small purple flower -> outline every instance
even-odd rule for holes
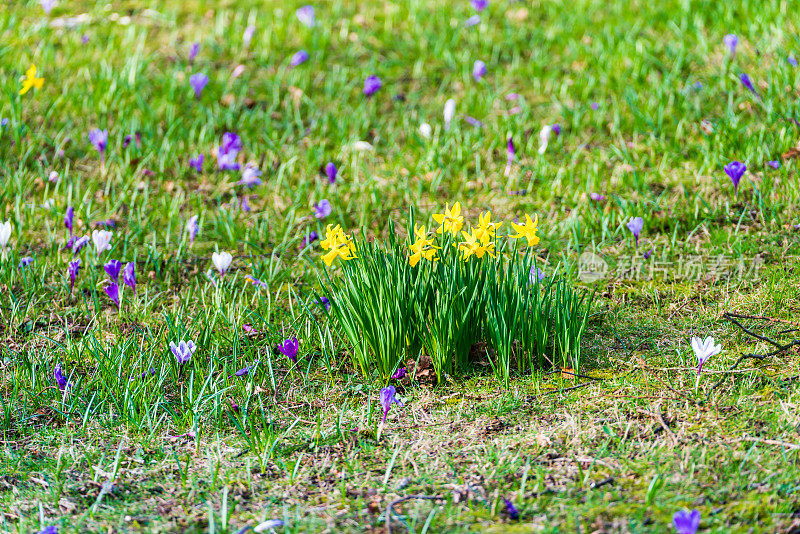
[[[201,173],[204,160],[204,154],[201,153],[194,158],[189,158],[189,166],[196,170],[196,172]]]
[[[191,45],[188,57],[189,63],[193,63],[199,51],[200,45],[198,42],[195,42]]]
[[[532,265],[529,274],[529,284],[534,285],[538,282],[543,281],[546,277],[546,273],[542,270]]]
[[[407,372],[407,371],[406,367],[399,367],[391,377],[392,379],[396,380],[400,380],[406,376]]]
[[[248,164],[243,171],[242,178],[238,183],[245,186],[249,188],[253,188],[257,186],[262,184],[262,180],[260,179],[261,171],[254,165]]]
[[[116,283],[118,281],[120,272],[122,268],[122,263],[118,260],[112,259],[104,265],[104,269],[107,275],[111,281]]]
[[[393,386],[389,386],[384,388],[380,392],[380,403],[382,407],[383,411],[383,417],[382,422],[385,423],[387,417],[392,404],[398,404],[399,406],[403,406],[403,404],[400,400],[395,397],[396,392],[396,388]]]
[[[305,236],[301,244],[301,248],[304,248],[308,246],[319,238],[319,234],[315,231],[311,231],[306,237]]]
[[[486,63],[480,60],[477,60],[474,62],[472,74],[475,81],[479,81],[482,77],[486,75],[487,71]]]
[[[188,362],[196,350],[197,347],[193,341],[187,341],[181,340],[176,346],[175,342],[170,342],[170,348],[180,367],[181,366]]]
[[[245,47],[249,46],[251,42],[255,32],[255,27],[251,25],[244,30],[243,37],[243,43]]]
[[[151,376],[155,376],[156,372],[157,372],[155,368],[151,368],[149,369],[151,370],[142,372],[139,376],[140,380],[145,378],[149,375]],[[131,377],[131,381],[135,379],[135,377]]]
[[[509,134],[507,138],[507,164],[505,170],[505,176],[509,176],[511,171],[511,167],[514,161],[515,157],[515,148],[513,142],[513,137]]]
[[[236,160],[239,152],[242,147],[242,143],[241,139],[237,134],[230,132],[226,132],[223,136],[223,140],[217,151],[217,159],[219,170],[239,170],[240,166]]]
[[[101,130],[96,128],[90,131],[89,136],[90,142],[101,155],[101,157],[104,157],[104,153],[107,147],[108,133],[107,129]]]
[[[331,304],[329,299],[328,298],[323,296],[319,299],[318,303],[323,306],[327,313],[328,312],[329,312],[331,308]]]
[[[589,194],[589,198],[593,201],[601,201],[605,199],[605,196],[601,194],[594,192],[593,192]]]
[[[766,164],[774,169],[778,169],[781,167],[781,163],[779,160],[776,160],[772,161],[768,161]]]
[[[249,213],[251,211],[251,207],[248,200],[248,196],[244,195],[241,200],[240,206],[242,210]]]
[[[746,165],[744,163],[737,161],[733,161],[725,166],[724,169],[725,173],[729,176],[734,186],[735,192],[735,197],[738,193],[738,186],[742,177],[746,173],[747,169]]]
[[[194,215],[190,217],[186,224],[186,232],[189,234],[190,246],[194,241],[199,229],[197,221],[198,221],[198,215]]]
[[[85,35],[82,35],[81,40],[82,44],[88,44],[90,40],[90,38],[87,34],[83,34]]]
[[[332,213],[332,207],[330,203],[327,199],[323,199],[318,203],[313,205],[315,212],[315,217],[318,219],[323,219],[328,216]]]
[[[300,50],[294,54],[291,59],[290,64],[292,68],[296,67],[302,64],[308,60],[310,56],[308,52],[304,50]]]
[[[293,337],[285,340],[277,346],[277,349],[295,363],[297,362],[297,356],[299,348],[299,342],[297,338]]]
[[[240,377],[244,376],[248,374],[252,366],[247,366],[243,368],[238,370],[234,373],[235,376]]]
[[[50,14],[52,10],[57,4],[57,0],[40,0],[40,4],[44,12],[48,15]]]
[[[519,512],[515,506],[512,501],[504,497],[503,499],[505,508],[505,511],[508,515],[510,519],[515,520],[519,520]]]
[[[598,102],[592,102],[590,105],[591,109],[595,111],[599,109],[600,106]]]
[[[654,251],[654,249],[650,249],[650,250],[644,253],[643,255],[643,259],[646,260],[650,259]]]
[[[28,266],[33,263],[34,259],[33,257],[27,256],[22,258],[21,259],[19,265],[20,269]]]
[[[73,244],[71,246],[73,254],[76,255],[92,240],[87,236],[82,236],[82,237],[75,239]]]
[[[135,262],[128,262],[123,271],[123,282],[132,289],[134,296],[136,293],[136,283],[135,266]]]
[[[640,234],[643,228],[644,223],[642,217],[636,217],[630,219],[626,224],[627,228],[631,231],[635,238],[636,243],[636,247],[638,250],[638,243]]]
[[[562,131],[562,126],[558,123],[554,123],[551,127],[551,131],[553,135],[558,136],[560,135]]]
[[[470,0],[473,7],[476,11],[483,11],[488,6],[489,2],[489,0]]]
[[[790,55],[787,57],[787,61],[791,66],[796,67],[798,66],[798,62],[796,58],[794,56]]]
[[[481,18],[479,15],[475,14],[466,19],[464,23],[465,27],[472,27],[477,25],[481,23]]]
[[[682,510],[675,513],[673,517],[673,524],[676,530],[677,534],[696,534],[699,527],[701,516],[700,512],[697,510],[690,511]]]
[[[475,127],[479,128],[483,127],[483,123],[479,120],[473,117],[469,116],[464,116],[464,120],[469,124]]]
[[[248,274],[244,276],[245,282],[252,284],[254,287],[259,288],[268,288],[268,284]]]
[[[70,292],[74,291],[73,290],[75,281],[78,273],[81,267],[81,259],[75,259],[68,264],[68,275],[70,278]]]
[[[738,37],[733,34],[728,34],[723,37],[723,41],[724,45],[728,47],[731,60],[735,57],[737,44],[738,44]]]
[[[0,127],[4,127],[8,125],[9,121],[9,119],[7,118],[4,118],[0,119]]]
[[[196,73],[190,76],[189,81],[191,86],[194,91],[196,99],[200,99],[202,93],[209,81],[209,79],[207,75],[203,73]]]
[[[366,97],[370,97],[378,91],[382,87],[382,83],[379,77],[373,74],[367,77],[364,82],[363,93]]]
[[[69,231],[70,235],[72,235],[74,226],[73,222],[74,220],[74,208],[70,205],[65,212],[64,220],[64,224],[65,228]]]
[[[122,146],[123,148],[127,148],[130,144],[132,140],[135,140],[135,145],[136,143],[137,148],[141,148],[141,132],[137,131],[134,136],[126,135],[123,141]]]
[[[338,170],[336,166],[333,162],[330,162],[325,165],[325,172],[328,178],[330,184],[334,184],[336,180],[338,174]]]
[[[743,86],[751,92],[757,96],[759,96],[754,87],[751,80],[747,74],[743,73],[740,76],[740,80]]]
[[[296,15],[299,21],[305,26],[310,28],[314,26],[316,22],[315,17],[315,10],[313,6],[309,5],[306,5],[301,7],[296,10]]]
[[[63,373],[62,368],[60,363],[57,363],[54,370],[54,378],[57,384],[60,391],[63,392],[68,388],[72,386],[71,385],[66,378]]]
[[[104,291],[109,298],[116,304],[119,310],[120,305],[119,294],[119,287],[116,282],[112,282],[112,283],[105,287]]]

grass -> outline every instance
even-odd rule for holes
[[[13,225],[0,265],[0,530],[31,533],[55,524],[61,531],[232,532],[276,518],[285,523],[275,531],[468,532],[664,532],[679,508],[701,510],[701,532],[792,532],[800,524],[797,480],[800,360],[794,347],[731,367],[743,353],[767,354],[775,347],[732,323],[725,311],[754,316],[736,320],[755,333],[788,344],[798,324],[797,160],[799,71],[786,58],[800,55],[796,17],[789,3],[687,1],[538,3],[492,1],[476,27],[463,25],[475,11],[468,2],[328,2],[316,4],[317,27],[304,28],[293,13],[303,3],[228,1],[93,2],[62,0],[48,16],[35,1],[12,2],[0,10],[0,116],[10,120],[0,130],[0,219]],[[544,367],[498,382],[486,347],[474,347],[468,373],[446,376],[439,385],[430,359],[408,361],[409,376],[394,382],[405,405],[393,407],[379,434],[381,378],[352,365],[354,345],[317,302],[323,270],[319,241],[302,248],[303,238],[331,223],[368,240],[388,238],[391,228],[408,228],[410,210],[421,224],[458,200],[472,225],[486,209],[507,229],[514,218],[539,214],[537,265],[592,293],[592,310],[572,370]],[[75,208],[75,235],[89,235],[100,221],[114,220],[112,248],[98,259],[91,244],[80,254],[83,266],[70,292],[62,219],[68,205]],[[242,137],[241,164],[257,162],[264,183],[250,190],[238,184],[241,172],[216,172],[214,151],[228,130]],[[105,295],[104,261],[136,261],[137,295],[124,285],[120,310]],[[689,338],[713,335],[725,350],[705,364],[698,380]],[[581,275],[586,251],[607,263],[607,276],[591,283]],[[168,343],[193,339],[199,349],[180,371]],[[35,62],[45,85],[20,96],[20,76]],[[235,255],[228,274],[207,276],[215,250]],[[736,193],[722,168],[734,159],[749,167]],[[104,162],[87,138],[92,128],[109,129]],[[293,335],[301,341],[297,363],[273,348]],[[539,130],[557,122],[564,128],[539,155]],[[200,71],[211,80],[197,100],[187,78]],[[360,90],[369,74],[380,76],[383,88],[369,99]],[[637,215],[646,222],[637,248],[625,222]],[[449,97],[457,103],[452,129],[445,131],[441,113]],[[59,362],[72,386],[62,393],[52,375]],[[312,204],[329,199],[333,214],[318,221]],[[200,217],[197,238],[191,244],[184,226],[192,215]],[[513,137],[517,157],[506,174],[506,136]],[[740,37],[735,59],[721,42],[728,32]],[[476,82],[471,71],[475,59],[486,61],[488,74]],[[302,47],[311,59],[289,69],[290,56]],[[192,171],[187,160],[203,152],[204,172]],[[331,186],[322,169],[330,161],[340,170]],[[740,85],[742,72],[753,80],[758,98]],[[248,25],[256,27],[249,47],[241,39]],[[193,41],[201,44],[193,64],[187,58]],[[516,520],[507,512],[504,497],[520,511]],[[424,121],[433,127],[429,140],[418,129]],[[511,351],[516,340],[494,333]]]

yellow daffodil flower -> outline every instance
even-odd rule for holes
[[[526,238],[528,246],[534,246],[540,242],[540,238],[536,235],[538,222],[538,215],[535,220],[532,220],[530,216],[526,214],[526,225],[520,225],[511,222],[513,228],[519,233],[510,237],[515,238]]]
[[[322,256],[323,261],[327,266],[331,266],[336,257],[340,257],[344,261],[348,261],[357,257],[352,252],[352,243],[348,244],[339,244],[331,248],[329,252]]]
[[[486,254],[495,257],[494,242],[491,241],[485,244],[480,241],[474,228],[470,233],[462,232],[464,240],[458,246],[458,247],[462,254],[462,260],[467,261],[472,255],[480,259]]]
[[[32,88],[41,89],[43,86],[44,78],[36,78],[36,73],[37,69],[35,65],[31,64],[28,70],[26,71],[25,76],[22,81],[22,87],[18,94],[23,95],[26,93]]]
[[[460,214],[461,210],[460,203],[456,202],[451,211],[448,204],[446,207],[444,214],[433,214],[433,219],[440,225],[436,232],[439,234],[446,232],[456,236],[461,229],[465,220]]]
[[[491,222],[491,211],[483,212],[479,217],[479,226],[473,231],[480,242],[484,245],[486,245],[494,239],[496,231],[502,224],[502,222],[498,223]]]
[[[340,225],[336,224],[335,228],[331,223],[326,228],[326,237],[320,244],[323,250],[329,250],[336,247],[342,240],[347,240]]]
[[[409,245],[409,248],[412,253],[409,257],[409,263],[411,267],[416,266],[422,258],[431,261],[436,261],[435,255],[437,250],[441,247],[435,247],[433,239],[428,238],[425,226],[417,227],[416,224],[414,230],[416,241]]]
[[[344,233],[340,225],[333,226],[329,224],[326,229],[326,238],[321,243],[323,250],[330,251],[322,257],[326,265],[330,266],[336,257],[340,257],[344,261],[348,261],[355,258],[355,246],[351,238]]]

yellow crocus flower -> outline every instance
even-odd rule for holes
[[[518,232],[518,233],[509,237],[516,238],[526,238],[528,246],[534,246],[540,242],[540,238],[536,235],[538,222],[538,216],[536,216],[535,220],[532,220],[530,216],[526,214],[526,225],[520,225],[511,222],[513,228]]]
[[[36,78],[36,73],[37,69],[35,65],[32,64],[26,72],[24,77],[22,81],[22,87],[18,94],[23,95],[26,93],[32,88],[41,89],[43,86],[44,78]]]
[[[446,232],[456,236],[463,226],[464,220],[463,216],[460,215],[461,209],[460,203],[456,202],[451,211],[448,204],[446,205],[445,214],[433,214],[433,219],[440,225],[436,232],[439,234]]]

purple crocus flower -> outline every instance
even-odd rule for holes
[[[200,99],[202,92],[208,83],[209,79],[207,75],[203,73],[196,73],[190,76],[189,81],[191,86],[194,91],[196,99]]]
[[[64,225],[69,232],[72,236],[74,227],[73,223],[74,219],[74,208],[70,205],[66,210],[64,218]]]
[[[195,42],[191,45],[188,57],[189,62],[191,65],[194,61],[199,51],[200,45],[198,42]]]
[[[599,109],[600,106],[598,102],[592,102],[590,105],[591,109],[595,111]]]
[[[389,386],[384,388],[380,390],[380,403],[382,407],[383,411],[383,417],[382,422],[385,423],[387,417],[392,404],[398,404],[399,406],[403,406],[402,401],[395,397],[396,392],[396,388],[393,386]]]
[[[405,367],[399,367],[395,372],[391,377],[391,378],[395,380],[399,380],[405,377],[407,373],[407,368]]]
[[[776,160],[772,161],[768,161],[766,164],[774,169],[778,169],[781,167],[781,163],[779,160]]]
[[[724,45],[728,47],[731,59],[735,58],[736,49],[738,42],[738,37],[733,34],[728,34],[723,37],[723,41]]]
[[[324,170],[328,178],[330,184],[334,184],[336,180],[338,174],[338,170],[336,166],[333,162],[326,163],[326,165]]]
[[[67,379],[64,375],[62,369],[61,364],[57,363],[54,370],[54,377],[58,386],[60,391],[63,392],[69,387],[71,386]]]
[[[382,83],[379,77],[373,74],[367,77],[364,82],[363,93],[366,97],[370,97],[378,91],[382,87]]]
[[[740,80],[743,86],[755,95],[760,98],[753,85],[751,80],[747,74],[743,73],[740,76]]]
[[[199,173],[201,173],[204,160],[204,154],[201,153],[194,158],[189,158],[189,165]]]
[[[244,211],[249,213],[251,211],[251,207],[249,203],[248,196],[244,195],[241,200],[240,205],[241,209]]]
[[[747,170],[747,168],[745,164],[739,161],[733,161],[725,166],[724,169],[725,173],[729,176],[734,186],[735,192],[735,198],[738,193],[738,186],[741,179]]]
[[[332,213],[332,207],[330,203],[327,199],[323,199],[318,203],[313,205],[315,212],[315,217],[318,219],[323,219],[328,216]]]
[[[515,149],[512,136],[509,134],[507,138],[507,164],[504,172],[505,176],[509,176],[511,172],[511,167],[514,161],[515,157]]]
[[[315,26],[316,21],[315,18],[315,10],[313,6],[309,5],[306,5],[301,7],[296,10],[296,15],[299,21],[307,27],[311,28],[311,27]]]
[[[479,15],[475,14],[466,19],[464,23],[465,27],[472,27],[477,25],[481,23],[481,18]]]
[[[304,50],[300,50],[294,54],[291,59],[290,64],[292,68],[296,67],[307,61],[310,57],[308,52]]]
[[[244,30],[243,35],[243,43],[245,47],[249,46],[251,42],[255,32],[255,27],[251,25]]]
[[[464,116],[464,120],[469,124],[473,126],[478,128],[483,127],[483,123],[479,120],[473,117],[469,116]]]
[[[798,62],[796,58],[794,56],[790,55],[787,57],[787,61],[791,66],[796,67],[798,66]]]
[[[133,290],[133,294],[136,295],[136,283],[135,266],[135,262],[128,262],[123,271],[123,282]]]
[[[88,236],[84,236],[77,238],[71,246],[73,254],[76,255],[87,245],[88,245],[91,240]]]
[[[112,282],[112,283],[105,287],[104,291],[111,300],[116,304],[119,310],[120,305],[119,294],[119,287],[116,282]]]
[[[104,265],[104,269],[106,273],[111,281],[116,283],[118,281],[120,272],[122,268],[121,261],[112,259]]]
[[[489,2],[489,0],[471,0],[471,3],[473,7],[476,11],[483,11],[488,6]]]
[[[261,171],[254,165],[248,164],[243,171],[242,178],[238,183],[247,187],[252,188],[262,184],[262,180],[260,179]]]
[[[0,119],[0,127],[4,127],[8,125],[9,121],[9,119],[7,118],[4,118]]]
[[[68,275],[70,278],[70,292],[72,292],[77,275],[81,267],[81,259],[75,259],[68,264]]]
[[[542,270],[532,265],[529,274],[529,283],[532,285],[536,284],[537,281],[540,282],[546,278],[546,273]]]
[[[293,337],[285,340],[277,346],[277,349],[295,363],[297,362],[297,356],[299,348],[299,342],[297,338]]]
[[[170,342],[170,348],[180,367],[181,366],[188,362],[196,350],[197,347],[193,341],[187,341],[181,340],[177,345],[173,342]]]
[[[155,368],[150,368],[149,371],[145,371],[140,374],[139,377],[141,379],[145,379],[148,375],[149,374],[151,376],[155,376],[156,372],[157,372]],[[137,377],[132,377],[131,376],[130,381],[134,380]]]
[[[519,512],[515,506],[512,501],[504,497],[503,499],[505,507],[505,510],[511,520],[519,520]]]
[[[319,238],[319,234],[315,231],[311,231],[306,237],[305,236],[301,244],[301,248],[304,248],[308,246]]]
[[[190,245],[193,244],[194,241],[199,229],[197,222],[198,220],[198,215],[194,215],[190,217],[186,224],[186,230],[189,235]]]
[[[697,510],[690,511],[682,510],[675,513],[673,517],[673,524],[676,530],[677,534],[696,534],[699,527],[701,516],[700,512]]]
[[[39,2],[44,12],[48,15],[51,13],[52,9],[56,6],[57,2],[57,0],[40,0]]]
[[[560,135],[562,131],[562,126],[558,123],[554,123],[551,127],[551,131],[553,135],[558,136]]]
[[[54,525],[51,525],[46,527],[37,533],[38,534],[58,534],[58,527]]]
[[[90,131],[89,136],[90,143],[94,146],[104,160],[104,153],[107,147],[108,133],[107,129],[101,130],[96,128]]]
[[[487,68],[486,63],[480,60],[475,60],[473,67],[472,74],[475,81],[479,81],[487,72]]]
[[[237,156],[243,145],[241,139],[237,134],[230,132],[226,132],[223,136],[222,144],[219,147],[217,153],[218,166],[220,170],[239,170],[240,166],[236,161]]]
[[[593,201],[601,201],[605,199],[605,196],[601,194],[594,192],[593,192],[589,194],[589,198]]]
[[[638,243],[640,234],[643,228],[644,223],[642,217],[636,217],[630,219],[626,224],[627,228],[631,231],[635,238],[636,247],[638,250]]]
[[[322,305],[326,311],[327,312],[329,312],[331,308],[331,304],[329,299],[328,298],[323,296],[324,297],[320,297],[319,301],[318,301],[320,305]]]
[[[643,255],[643,259],[647,260],[650,259],[654,251],[654,249],[650,249],[650,250],[644,253]]]
[[[238,370],[234,373],[235,376],[240,377],[247,375],[252,366],[247,366],[243,368]]]
[[[29,266],[34,261],[34,257],[27,256],[20,259],[19,268],[21,268]]]

